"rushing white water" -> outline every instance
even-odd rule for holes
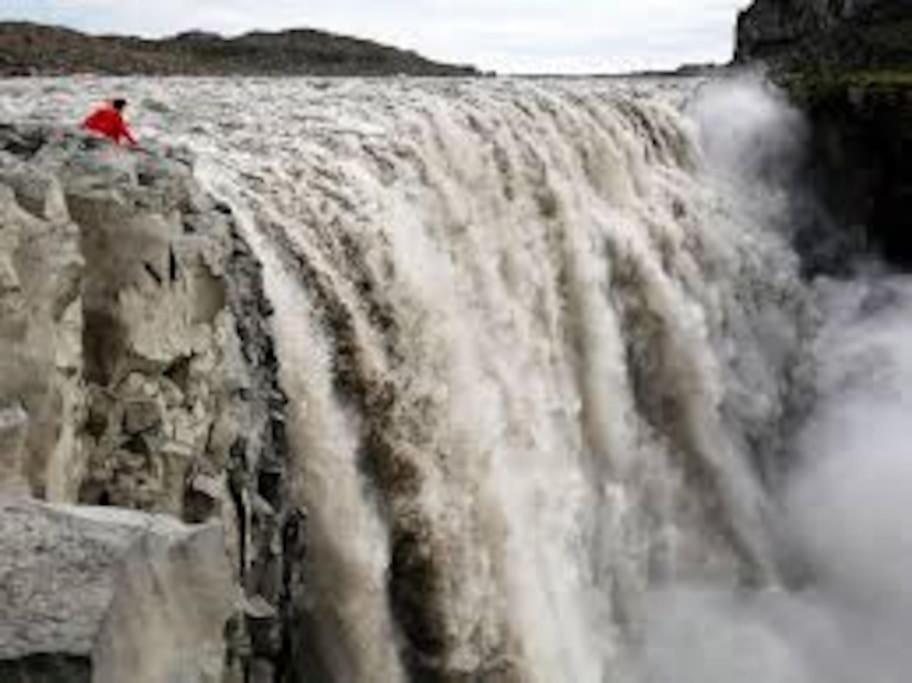
[[[724,592],[711,585],[672,590],[656,600],[649,648],[650,680],[690,683],[720,683],[735,680],[781,683],[848,683],[861,680],[896,683],[907,680],[912,662],[905,636],[912,625],[912,605],[909,578],[912,567],[912,537],[908,525],[912,479],[910,408],[912,282],[907,278],[874,271],[865,271],[852,282],[821,281],[816,288],[824,323],[815,345],[816,405],[795,441],[791,476],[781,491],[780,536],[791,565],[790,590]]]
[[[839,481],[857,462],[851,440],[831,425],[854,423],[824,399],[799,441],[803,463],[836,442],[850,466],[825,458],[769,496],[760,479],[778,485],[770,464],[784,451],[782,422],[796,371],[816,367],[805,359],[811,289],[798,279],[797,259],[789,247],[788,176],[803,133],[799,116],[755,86],[599,82],[250,80],[24,81],[3,84],[0,109],[19,118],[60,121],[115,87],[135,101],[140,135],[189,145],[200,153],[200,179],[232,205],[265,270],[290,417],[295,497],[310,510],[312,633],[300,634],[314,653],[314,679],[339,682],[460,681],[554,683],[860,680],[821,666],[841,641],[820,635],[846,612],[803,610],[805,593],[785,594],[779,567],[799,565],[828,606],[872,586],[852,581],[870,567],[839,563],[839,552],[864,557],[866,520],[855,520]],[[862,350],[822,336],[816,352],[833,360],[820,372],[819,396],[841,396],[843,359]],[[815,496],[823,490],[827,507],[855,540],[821,535]],[[820,305],[837,330],[846,305]],[[851,417],[867,414],[849,402]]]

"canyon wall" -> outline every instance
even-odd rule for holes
[[[907,0],[757,0],[738,18],[736,61],[744,62],[756,59],[771,59],[796,65],[823,64],[872,68],[894,67],[908,64],[912,55],[912,3]]]
[[[909,234],[907,217],[912,213],[912,3],[908,0],[757,0],[739,16],[735,62],[742,64],[765,63],[773,77],[805,111],[811,124],[812,136],[805,177],[829,214],[827,225],[804,236],[800,246],[813,270],[837,270],[859,251],[875,253],[902,268],[912,265],[912,238]]]

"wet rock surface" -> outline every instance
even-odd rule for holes
[[[230,209],[205,194],[193,178],[193,156],[181,149],[128,150],[73,132],[43,127],[0,127],[0,494],[28,495],[53,502],[122,508],[171,517],[175,524],[217,524],[240,598],[218,591],[232,606],[231,637],[219,641],[227,651],[225,681],[268,681],[278,675],[287,642],[282,604],[289,589],[284,546],[290,524],[298,525],[304,514],[288,508],[286,482],[285,399],[279,387],[270,324],[271,306],[264,296],[260,265],[240,235]],[[82,671],[90,650],[48,643],[43,648],[18,653],[2,680],[82,680],[70,669]],[[149,676],[145,681],[214,681],[222,678]],[[23,678],[19,670],[26,659],[32,670],[52,671],[44,678]],[[55,561],[66,561],[52,544],[45,549]],[[0,629],[17,615],[3,611]],[[7,526],[0,536],[17,535],[18,530]],[[119,534],[116,524],[103,533]],[[10,643],[0,634],[0,649]]]

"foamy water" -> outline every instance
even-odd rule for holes
[[[281,80],[84,80],[5,81],[0,92],[0,114],[19,120],[72,122],[96,99],[115,91],[132,99],[137,133],[150,144],[185,144],[199,154],[198,175],[206,187],[232,205],[245,234],[264,264],[288,406],[295,498],[309,509],[313,632],[298,634],[317,654],[323,675],[341,682],[451,681],[589,683],[628,681],[830,681],[816,639],[800,639],[802,619],[768,620],[767,599],[791,615],[814,589],[828,606],[865,581],[863,568],[829,580],[817,565],[836,561],[826,535],[814,535],[831,520],[814,517],[807,501],[824,490],[835,517],[861,539],[866,530],[827,466],[836,438],[852,467],[867,468],[849,438],[833,437],[829,424],[856,427],[833,412],[845,388],[828,363],[866,345],[868,326],[849,351],[814,329],[839,329],[848,285],[831,283],[825,300],[798,277],[798,260],[790,247],[789,178],[804,135],[801,118],[769,91],[755,85],[589,81]],[[783,414],[801,372],[822,399],[796,445],[784,442]],[[767,471],[783,452],[815,465],[814,475]],[[791,584],[793,566],[808,567],[806,584]],[[870,550],[862,541],[844,547],[853,558]],[[761,480],[789,483],[770,491]],[[852,416],[871,417],[851,402]],[[870,523],[892,523],[880,513]]]

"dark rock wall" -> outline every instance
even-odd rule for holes
[[[809,117],[812,132],[806,177],[820,199],[826,218],[810,223],[812,229],[798,234],[798,246],[810,271],[838,272],[848,267],[856,255],[874,253],[901,267],[912,267],[912,125],[912,0],[757,0],[739,16],[735,62],[744,63],[763,62]]]
[[[807,176],[829,213],[836,233],[829,236],[831,246],[835,236],[839,245],[828,254],[829,261],[819,263],[822,271],[837,272],[850,263],[853,255],[872,253],[901,268],[912,268],[912,87],[896,85],[862,85],[839,84],[813,95],[801,92],[799,86],[793,86],[795,97],[801,101],[812,123],[812,135]],[[827,244],[826,240],[811,239],[803,246],[805,253]]]
[[[912,62],[912,0],[757,0],[738,17],[736,62],[764,59],[805,68],[813,65],[820,66],[880,68],[895,67]]]

